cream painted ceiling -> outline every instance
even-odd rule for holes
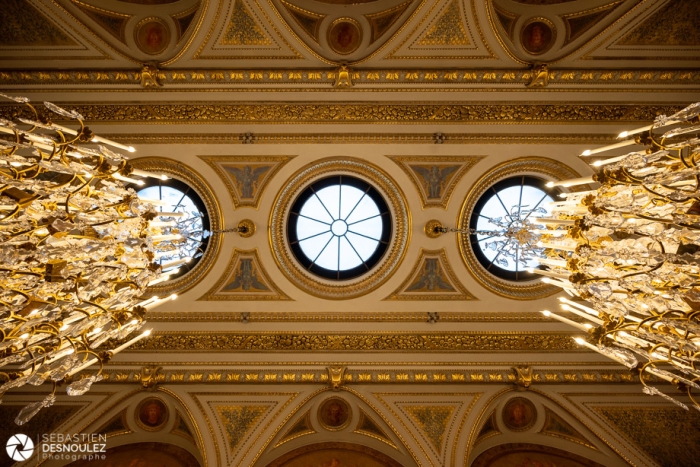
[[[511,387],[514,365],[531,365],[544,385],[538,404],[556,400],[577,416],[567,418],[590,439],[609,436],[610,442],[595,441],[596,455],[579,446],[578,454],[620,466],[618,455],[637,465],[657,465],[618,435],[610,434],[587,404],[592,400],[615,405],[621,400],[648,401],[617,366],[571,344],[572,329],[541,317],[538,310],[556,307],[555,297],[524,300],[499,295],[472,271],[453,233],[429,239],[423,228],[433,218],[450,227],[458,225],[470,192],[483,178],[518,159],[537,162],[545,158],[575,174],[592,173],[579,155],[584,149],[614,141],[617,133],[700,99],[700,34],[696,28],[699,12],[694,0],[379,0],[366,2],[299,0],[28,0],[5,0],[0,17],[0,90],[80,110],[95,133],[135,145],[137,162],[165,158],[184,168],[181,177],[198,179],[220,213],[220,227],[233,228],[243,219],[253,220],[257,233],[245,239],[234,233],[223,235],[209,265],[188,281],[179,299],[150,313],[154,337],[109,363],[110,380],[86,398],[108,418],[119,411],[145,365],[162,365],[164,383],[192,413],[204,434],[196,442],[207,465],[262,465],[303,442],[298,440],[274,448],[283,435],[320,396],[315,391],[327,383],[329,365],[345,366],[355,389],[353,407],[382,413],[378,423],[398,449],[376,439],[369,444],[408,465],[465,465],[495,440],[473,447],[474,429],[450,433],[453,450],[431,450],[429,441],[411,434],[411,417],[396,407],[414,400],[449,401],[467,426],[482,426],[501,391]],[[387,177],[407,212],[405,246],[382,280],[350,298],[331,300],[301,284],[275,257],[271,215],[284,200],[277,198],[300,172],[330,158],[372,168]],[[216,406],[242,400],[281,408],[265,413],[263,427],[244,448],[224,449],[228,438]],[[427,258],[438,258],[455,293],[404,293]],[[413,165],[459,165],[462,171],[442,190],[440,202],[428,202]],[[243,199],[222,165],[271,165],[252,199]],[[250,259],[269,292],[221,293],[242,259]],[[329,41],[329,29],[343,17],[362,31],[356,50],[343,56]],[[535,21],[549,26],[550,36],[533,39],[526,28]],[[332,440],[330,434],[315,433],[316,442]],[[147,26],[159,29],[148,45]],[[2,106],[1,114],[13,113],[13,106]],[[605,389],[588,383],[609,381]],[[525,173],[542,173],[526,164]]]

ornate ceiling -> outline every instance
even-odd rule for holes
[[[478,196],[503,177],[522,173],[554,180],[591,173],[579,156],[584,149],[614,141],[617,133],[700,99],[700,10],[694,0],[5,0],[0,11],[0,88],[4,92],[77,109],[97,134],[136,146],[136,165],[165,171],[191,184],[205,201],[213,228],[232,228],[247,219],[255,226],[253,235],[217,234],[196,270],[157,292],[180,291],[180,298],[150,313],[154,334],[108,364],[105,380],[80,399],[65,397],[26,426],[25,432],[105,432],[115,463],[128,451],[146,462],[174,465],[307,467],[394,466],[521,466],[540,465],[623,466],[693,465],[699,454],[698,418],[645,395],[631,373],[574,345],[572,329],[544,318],[538,310],[557,306],[553,290],[533,283],[516,285],[494,278],[479,265],[464,242],[454,234],[428,236],[424,227],[432,219],[452,228],[467,219]],[[356,174],[380,187],[395,216],[396,235],[378,272],[340,286],[308,277],[287,254],[283,236],[285,208],[310,179],[327,170]],[[28,391],[6,394],[0,410],[7,421],[33,395]],[[152,398],[162,407],[151,423],[148,414]],[[0,107],[3,116],[21,111],[10,104]]]

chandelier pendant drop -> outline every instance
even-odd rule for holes
[[[544,226],[538,245],[545,249],[539,261],[542,269],[531,269],[535,273],[546,276],[541,280],[562,288],[572,299],[560,298],[562,310],[573,314],[574,321],[546,310],[544,314],[587,332],[587,338],[576,337],[577,343],[627,366],[638,375],[645,393],[660,396],[687,410],[689,406],[649,385],[658,380],[670,382],[686,393],[694,408],[700,410],[700,406],[694,396],[700,389],[700,140],[700,103],[696,103],[669,117],[660,116],[650,125],[621,134],[620,138],[636,135],[633,139],[605,147],[584,152],[583,156],[603,156],[608,150],[642,143],[646,148],[620,156],[601,159],[590,165],[601,168],[594,176],[549,183],[549,186],[571,187],[599,183],[600,187],[592,190],[563,193],[563,200],[550,203],[550,218],[531,218],[532,223]],[[674,124],[673,129],[661,129]]]
[[[14,122],[0,119],[0,253],[0,368],[0,393],[28,384],[53,383],[53,391],[44,399],[26,406],[14,421],[23,425],[42,408],[53,404],[57,387],[65,383],[67,395],[83,395],[92,384],[102,379],[103,365],[119,352],[149,335],[151,330],[143,330],[145,314],[165,300],[147,296],[147,287],[167,280],[182,262],[179,253],[180,246],[186,243],[188,219],[187,214],[156,211],[158,201],[142,199],[124,184],[143,184],[142,178],[163,176],[133,169],[125,157],[107,147],[134,152],[132,148],[95,135],[85,126],[81,115],[46,102],[45,106],[60,118],[76,120],[79,128],[64,127],[41,118],[27,98],[2,96],[26,105],[34,118],[19,118]],[[75,375],[94,366],[100,366],[78,379]]]

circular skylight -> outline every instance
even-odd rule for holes
[[[317,181],[302,192],[292,207],[287,231],[291,249],[296,257],[308,271],[325,278],[338,280],[356,277],[368,271],[379,261],[386,250],[391,234],[391,219],[387,205],[376,189],[362,180],[347,176],[334,176]]]
[[[519,281],[532,280],[534,275],[525,271],[529,268],[536,268],[539,264],[537,260],[524,254],[520,242],[514,238],[501,235],[507,230],[516,231],[522,228],[527,230],[531,228],[528,219],[536,217],[550,217],[549,208],[547,204],[553,200],[550,189],[546,188],[543,181],[530,176],[518,176],[501,181],[486,191],[476,204],[470,220],[470,228],[479,232],[469,236],[475,255],[481,264],[491,273],[503,279]]]
[[[177,265],[172,268],[179,268],[179,273],[171,275],[171,280],[183,275],[190,270],[202,256],[207,245],[209,224],[203,201],[187,184],[175,179],[161,180],[147,179],[151,183],[137,191],[140,198],[159,201],[164,204],[155,206],[157,211],[162,212],[182,213],[182,216],[160,217],[155,220],[171,224],[163,227],[163,234],[170,234],[172,229],[176,229],[179,234],[184,235],[184,240],[177,243],[177,248],[173,248],[172,254],[165,253],[153,260],[157,263],[164,264],[183,259],[188,260],[185,264]]]

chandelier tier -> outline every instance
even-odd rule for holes
[[[587,332],[587,338],[577,337],[576,342],[624,365],[637,372],[645,393],[660,396],[687,410],[689,406],[649,385],[656,380],[668,381],[687,394],[693,407],[700,410],[700,406],[692,393],[700,389],[700,154],[699,122],[700,103],[696,103],[669,117],[660,116],[650,125],[620,134],[620,138],[634,137],[609,146],[583,152],[582,156],[603,155],[609,150],[642,143],[646,148],[619,156],[605,158],[591,163],[600,170],[593,176],[547,184],[566,188],[598,183],[601,187],[591,190],[563,193],[563,199],[549,204],[550,218],[531,218],[532,223],[546,228],[539,236],[538,246],[545,248],[539,261],[542,268],[531,271],[546,276],[541,280],[562,288],[572,299],[560,298],[561,308],[577,317],[575,321],[546,310],[544,314]]]
[[[148,296],[146,287],[168,280],[188,258],[181,254],[181,247],[187,245],[193,223],[190,214],[181,212],[157,212],[158,201],[140,198],[127,184],[144,185],[142,178],[163,176],[133,169],[125,156],[108,148],[134,152],[134,148],[94,135],[84,124],[82,115],[45,102],[45,106],[60,118],[76,120],[79,128],[64,127],[40,117],[27,98],[2,96],[26,105],[34,118],[18,118],[15,122],[0,119],[0,207],[0,367],[10,365],[12,371],[0,372],[0,396],[10,389],[29,384],[53,383],[53,391],[43,400],[29,404],[19,412],[15,422],[21,426],[42,408],[53,404],[58,386],[67,382],[67,395],[83,395],[94,382],[101,380],[103,365],[119,352],[151,333],[143,330],[145,313],[166,300]],[[97,369],[74,379],[75,375],[97,364]],[[114,347],[111,343],[125,340],[124,344]]]

